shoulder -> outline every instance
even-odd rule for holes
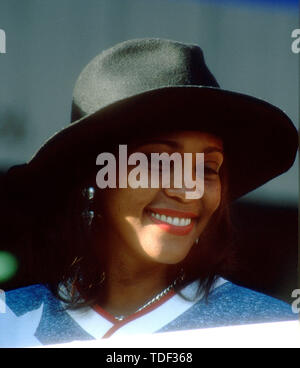
[[[207,301],[207,305],[211,305],[217,303],[222,308],[230,307],[232,310],[236,310],[237,312],[246,311],[252,314],[257,312],[263,313],[265,312],[272,315],[282,314],[288,316],[292,316],[292,310],[289,304],[275,298],[254,290],[241,286],[232,283],[228,281],[227,282],[213,290]]]
[[[2,313],[0,315],[0,323],[1,327],[0,332],[0,347],[10,347],[33,346],[41,344],[35,336],[36,331],[42,319],[43,311],[43,307],[47,299],[51,300],[54,298],[48,289],[42,285],[34,285],[13,290],[4,293],[4,307]]]
[[[226,281],[219,286],[215,287],[210,294],[207,300],[202,298],[189,309],[161,331],[200,328],[205,328],[226,326],[243,324],[275,322],[293,320],[297,319],[297,315],[293,313],[290,305],[280,300],[256,291]]]
[[[2,328],[0,330],[0,347],[20,347],[41,345],[68,342],[74,340],[92,339],[72,318],[65,309],[63,305],[51,292],[45,285],[33,285],[10,291],[5,294],[5,309],[4,313],[0,314],[0,324]]]
[[[39,308],[42,304],[46,302],[55,301],[56,299],[52,294],[49,289],[45,286],[40,284],[35,284],[37,285],[33,285],[9,291],[5,293],[5,301],[6,305],[16,316],[20,316],[26,313]]]

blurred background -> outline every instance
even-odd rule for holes
[[[206,61],[222,88],[252,95],[263,99],[283,109],[298,127],[299,111],[299,55],[293,54],[291,32],[299,27],[299,3],[295,0],[143,0],[0,0],[0,28],[6,33],[6,53],[0,54],[0,172],[2,176],[9,167],[28,161],[46,139],[69,123],[73,87],[80,70],[99,52],[119,42],[132,38],[157,37],[198,44],[204,51]],[[290,299],[291,290],[297,287],[298,172],[298,159],[289,172],[271,181],[233,205],[233,217],[241,247],[237,270],[226,276],[236,282],[286,300]],[[5,290],[39,281],[35,271],[26,264],[26,251],[21,240],[12,244],[10,235],[3,228],[0,235],[0,286]],[[0,219],[5,218],[7,209],[2,205]]]

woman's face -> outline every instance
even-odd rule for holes
[[[207,225],[211,217],[220,205],[221,195],[221,184],[219,172],[223,160],[222,147],[222,141],[211,134],[194,131],[185,131],[166,135],[158,139],[154,138],[140,145],[128,150],[128,155],[135,152],[145,153],[148,157],[153,153],[166,153],[171,154],[178,151],[182,156],[183,163],[183,153],[204,153],[204,193],[201,198],[191,199],[186,196],[187,189],[183,183],[183,188],[172,188],[172,171],[171,174],[171,188],[137,188],[99,189],[100,193],[101,212],[103,217],[103,228],[108,247],[124,257],[135,261],[142,265],[146,262],[152,262],[164,264],[177,264],[185,258]],[[193,161],[193,176],[196,171],[195,159]],[[128,166],[128,174],[134,167]],[[201,246],[201,239],[198,246]]]

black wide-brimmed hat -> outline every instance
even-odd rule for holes
[[[14,168],[9,172],[10,184],[14,183],[21,189],[47,185],[52,188],[62,182],[70,184],[75,180],[75,168],[81,163],[80,175],[84,175],[85,165],[81,158],[95,154],[93,164],[96,165],[96,155],[109,147],[111,143],[120,144],[152,134],[161,134],[169,131],[188,130],[198,130],[212,133],[222,138],[229,172],[230,199],[235,199],[258,187],[289,169],[294,161],[298,145],[298,136],[297,131],[288,116],[278,108],[264,101],[250,96],[221,89],[205,63],[202,51],[198,46],[161,39],[137,39],[121,43],[99,54],[82,71],[76,83],[73,96],[71,124],[49,139],[27,164]]]

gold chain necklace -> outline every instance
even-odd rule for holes
[[[149,306],[157,302],[164,296],[170,292],[170,290],[174,288],[178,283],[183,281],[185,277],[183,270],[181,270],[180,273],[180,275],[168,286],[155,296],[133,312],[132,314],[135,314],[143,310]],[[118,315],[120,316],[114,316],[115,319],[119,321],[125,320],[124,319],[128,316],[122,315]]]

